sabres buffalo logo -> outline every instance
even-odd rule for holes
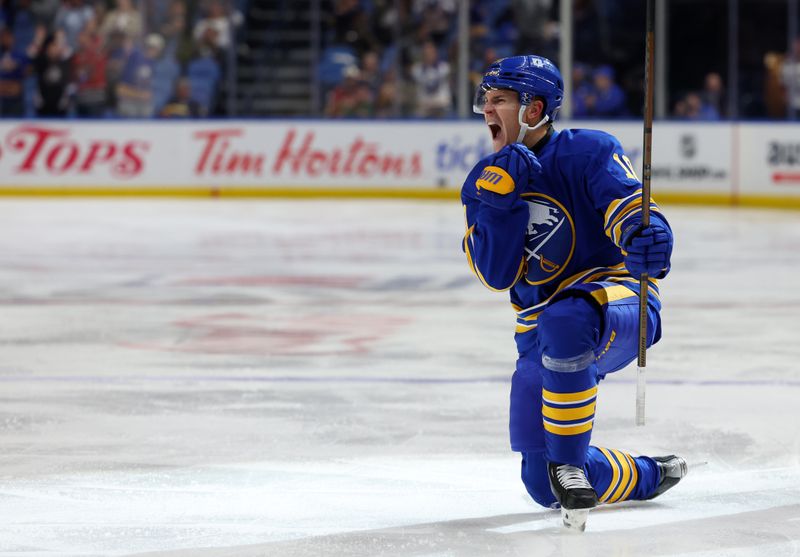
[[[525,256],[527,265],[525,277],[528,283],[534,285],[543,284],[559,276],[570,262],[575,246],[575,230],[572,218],[565,208],[556,200],[546,195],[538,193],[528,193],[521,196],[528,206],[529,218],[526,234]]]

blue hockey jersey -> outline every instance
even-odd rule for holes
[[[495,291],[510,290],[510,299],[517,316],[516,337],[519,354],[526,354],[534,345],[538,316],[549,302],[567,289],[581,290],[603,305],[623,299],[635,304],[640,282],[631,276],[623,265],[623,254],[620,247],[622,233],[629,226],[641,222],[642,186],[630,161],[616,138],[604,132],[585,129],[571,129],[551,132],[533,148],[542,166],[542,173],[533,175],[527,184],[512,184],[515,200],[506,211],[481,202],[480,185],[486,186],[486,180],[506,180],[507,176],[495,176],[485,163],[478,163],[465,180],[461,194],[467,229],[462,245],[471,269],[484,285]],[[648,300],[656,309],[660,309],[657,281],[651,279]],[[655,203],[651,200],[651,221],[670,227]]]

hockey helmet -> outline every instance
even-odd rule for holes
[[[526,107],[538,96],[545,100],[545,117],[539,125],[549,121],[554,121],[561,106],[564,93],[564,84],[558,68],[548,59],[540,56],[530,55],[523,55],[499,59],[493,63],[487,70],[476,92],[472,110],[482,115],[486,99],[486,92],[495,89],[506,89],[518,92],[520,104]]]

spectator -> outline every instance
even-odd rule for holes
[[[572,114],[574,118],[585,118],[590,116],[590,106],[594,107],[595,93],[593,85],[589,78],[591,74],[591,68],[585,64],[578,62],[574,62],[572,74],[573,78],[572,86],[573,90],[572,99]]]
[[[107,59],[106,62],[106,82],[107,86],[106,93],[107,106],[115,111],[118,104],[117,99],[117,91],[120,80],[127,61],[133,50],[133,40],[127,37],[121,31],[114,31],[107,37],[106,46]]]
[[[369,50],[363,56],[361,62],[361,80],[367,83],[373,92],[377,92],[382,81],[380,69],[380,60],[377,51]]]
[[[683,119],[690,120],[719,120],[719,115],[713,107],[704,103],[700,93],[694,92],[690,92],[684,97],[683,101],[678,103],[676,107],[676,115]]]
[[[470,70],[470,80],[472,85],[471,90],[474,91],[479,86],[483,79],[484,73],[486,68],[496,61],[499,57],[494,47],[489,46],[484,49],[481,56],[473,59]]]
[[[344,70],[344,79],[329,92],[324,114],[332,118],[343,118],[351,115],[355,110],[359,98],[358,87],[358,82],[361,77],[361,73],[356,66],[350,66]]]
[[[181,72],[181,68],[173,56],[165,53],[163,38],[158,35],[152,35],[161,41],[160,53],[157,57],[153,67],[153,96],[154,114],[159,114],[161,109],[172,96],[178,78]]]
[[[705,76],[704,83],[704,88],[701,94],[703,104],[716,113],[718,119],[724,116],[726,112],[724,87],[722,79],[719,73],[711,72]]]
[[[375,100],[374,113],[377,118],[385,118],[398,116],[398,89],[395,71],[388,71],[378,89]]]
[[[130,53],[123,69],[120,81],[117,87],[117,111],[119,116],[131,118],[147,118],[153,116],[153,93],[152,89],[154,68],[156,61],[160,55],[163,48],[163,40],[159,35],[153,34],[146,37],[144,52],[135,47],[131,49]]]
[[[14,35],[11,29],[3,27],[0,31],[0,116],[7,117],[21,117],[25,115],[25,80],[31,63],[39,51],[40,45],[43,41],[44,32],[41,28],[33,43],[26,48],[16,48]]]
[[[450,67],[448,63],[440,59],[436,46],[431,40],[423,44],[422,60],[414,64],[411,69],[411,76],[416,85],[417,97],[416,102],[417,116],[425,118],[440,118],[445,116],[451,111],[452,99],[450,83]]]
[[[378,48],[378,42],[373,34],[369,19],[358,0],[335,0],[333,12],[334,32],[334,42],[352,47],[360,55],[368,50]]]
[[[199,56],[191,61],[187,68],[187,76],[190,82],[192,98],[197,102],[200,108],[201,116],[205,117],[212,113],[212,108],[216,99],[217,88],[221,75],[220,65],[213,56],[211,51],[207,49],[201,49]]]
[[[31,6],[31,0],[17,0],[13,20],[13,30],[15,41],[17,48],[27,49],[36,39],[37,30],[40,26],[34,13]]]
[[[142,35],[142,19],[138,11],[133,4],[132,0],[115,0],[116,8],[107,13],[102,23],[100,30],[102,36],[108,38],[112,33],[117,32],[122,34],[126,37],[135,41]]]
[[[177,57],[180,46],[185,34],[187,26],[186,24],[187,12],[186,4],[184,0],[173,0],[171,4],[166,19],[160,24],[159,31],[165,40],[165,56]]]
[[[208,7],[208,12],[206,16],[198,21],[193,30],[193,37],[198,44],[207,46],[214,49],[217,55],[227,49],[231,44],[234,27],[240,25],[243,19],[239,12],[235,11],[229,17],[222,2],[218,0],[213,0]]]
[[[80,34],[87,25],[94,20],[95,15],[92,7],[84,4],[83,0],[64,0],[61,6],[58,10],[55,16],[54,27],[55,31],[61,31],[64,35],[67,47],[70,54],[78,48],[78,38]]]
[[[625,94],[619,86],[614,81],[614,72],[612,68],[604,65],[597,68],[593,75],[594,92],[593,99],[589,104],[589,112],[592,116],[599,117],[609,117],[614,118],[628,115]]]
[[[360,79],[357,83],[355,91],[355,101],[350,114],[348,116],[359,118],[369,118],[374,116],[375,110],[375,93],[368,83]]]
[[[796,117],[800,107],[800,38],[796,38],[792,46],[791,50],[784,59],[780,73],[782,86],[785,88],[788,107]]]
[[[452,30],[452,21],[454,20],[457,4],[452,0],[414,0],[413,12],[420,35],[426,39],[430,39],[439,47],[445,46],[445,42]]]
[[[104,116],[107,106],[106,98],[107,82],[106,78],[107,66],[107,56],[105,51],[102,47],[100,36],[94,29],[86,28],[78,37],[78,48],[72,59],[72,80],[76,87],[75,100],[76,112],[78,116],[97,118]]]
[[[179,79],[176,86],[175,95],[164,105],[159,114],[161,118],[195,118],[200,117],[201,113],[199,104],[192,98],[191,83],[187,78],[184,77]]]
[[[36,102],[37,113],[39,116],[64,118],[68,112],[71,89],[71,76],[70,49],[65,34],[59,31],[46,42],[42,54],[36,59],[36,72],[38,79],[38,94]]]
[[[62,4],[62,0],[37,0],[31,4],[31,10],[36,18],[37,21],[47,29],[51,29],[53,26],[55,18]]]
[[[518,38],[515,50],[521,52],[534,52],[542,56],[555,60],[559,56],[558,41],[559,25],[558,20],[557,3],[552,0],[511,0],[514,22],[527,22],[523,25],[518,25]]]

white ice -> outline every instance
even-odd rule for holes
[[[657,501],[606,506],[592,512],[584,535],[563,531],[557,512],[540,508],[528,498],[519,479],[519,461],[507,442],[507,397],[514,360],[514,316],[505,295],[487,291],[471,276],[459,246],[464,219],[459,202],[327,201],[2,200],[0,207],[0,555],[33,557],[153,554],[169,556],[395,556],[596,555],[789,556],[800,548],[800,375],[798,371],[800,213],[775,211],[666,207],[677,236],[673,272],[662,284],[664,340],[648,352],[647,426],[634,427],[634,365],[602,383],[593,442],[642,454],[683,454],[690,463],[707,462]]]

